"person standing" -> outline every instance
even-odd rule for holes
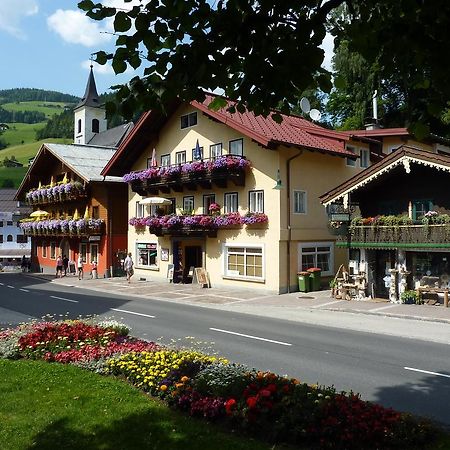
[[[79,254],[77,262],[78,275],[78,279],[80,280],[83,279],[84,274],[83,271],[83,258],[81,254]]]
[[[59,255],[56,262],[56,277],[62,278],[63,268],[63,260],[61,256],[62,255]]]
[[[63,256],[63,260],[64,276],[68,275],[67,274],[67,271],[68,267],[69,259],[66,255]]]
[[[91,271],[92,275],[92,279],[98,279],[97,264],[96,260],[93,260],[92,265]]]
[[[127,281],[129,284],[130,282],[131,277],[134,273],[134,269],[133,268],[134,264],[132,259],[132,255],[130,251],[125,259],[124,264],[124,270],[126,271]]]
[[[27,260],[25,255],[23,255],[21,263],[21,268],[22,272],[26,272],[27,266],[28,265]]]

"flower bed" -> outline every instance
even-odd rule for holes
[[[84,186],[81,182],[76,181],[72,182],[58,184],[54,186],[45,186],[37,189],[33,189],[26,193],[26,201],[30,204],[34,204],[58,202],[66,200],[77,199],[77,198],[86,196],[86,191]]]
[[[45,234],[53,235],[88,234],[101,232],[104,221],[101,219],[91,219],[93,218],[86,219],[82,218],[77,220],[71,219],[55,219],[41,220],[25,219],[21,221],[19,225],[23,233],[29,235],[47,235]]]
[[[163,166],[158,168],[149,168],[144,170],[127,173],[123,177],[123,181],[129,183],[136,181],[140,181],[149,180],[158,181],[162,179],[169,180],[177,177],[181,175],[187,175],[185,176],[212,174],[222,171],[244,170],[251,167],[251,162],[242,157],[231,155],[224,155],[213,160],[201,161],[195,161],[178,165]]]
[[[0,357],[41,359],[74,364],[101,373],[119,376],[151,395],[160,397],[170,406],[194,416],[227,424],[233,429],[240,428],[257,437],[277,443],[288,443],[308,448],[341,449],[422,448],[431,443],[436,435],[435,428],[412,417],[361,399],[353,393],[338,392],[333,388],[307,384],[293,378],[283,377],[270,372],[262,372],[193,350],[172,348],[129,337],[127,326],[110,321],[100,322],[91,320],[33,323],[0,332]]]

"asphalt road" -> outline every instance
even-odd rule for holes
[[[92,315],[118,319],[131,326],[133,335],[150,340],[159,340],[165,343],[176,342],[180,345],[193,346],[216,352],[230,360],[263,370],[268,370],[298,378],[306,382],[333,385],[339,390],[351,390],[361,393],[362,397],[396,409],[420,414],[450,425],[450,345],[300,323],[154,300],[130,298],[122,295],[113,295],[76,288],[64,287],[31,279],[17,274],[0,274],[0,328],[48,315],[71,318]]]

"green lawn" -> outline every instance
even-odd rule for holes
[[[9,146],[13,146],[35,142],[36,138],[36,131],[37,131],[45,127],[46,122],[35,123],[37,124],[15,123],[8,123],[9,129],[3,132],[1,139]]]
[[[67,103],[59,102],[30,101],[22,102],[6,103],[1,105],[3,109],[10,111],[36,111],[41,112],[45,114],[47,118],[51,117],[55,114],[59,114],[64,111],[64,107]]]
[[[147,396],[126,383],[111,377],[105,377],[68,365],[26,360],[13,361],[0,359],[0,448],[15,450],[36,448],[41,450],[66,449],[78,449],[169,450],[261,450],[289,448],[269,445],[244,437],[240,437],[199,420],[193,419],[171,410],[158,401]]]

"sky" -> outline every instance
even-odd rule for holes
[[[94,21],[86,17],[83,11],[79,10],[77,6],[78,0],[0,0],[0,48],[3,56],[0,72],[0,89],[26,87],[52,90],[79,96],[83,95],[87,80],[91,54],[100,50],[113,51],[115,38],[112,34],[112,20]],[[117,76],[110,66],[100,66],[94,63],[94,71],[98,92],[103,93],[113,85],[125,83],[136,74],[130,70]],[[329,67],[331,56],[332,40],[328,35],[323,45],[326,51],[325,67]],[[102,3],[118,7],[123,6],[123,0],[103,0]],[[140,1],[134,0],[132,4]]]

